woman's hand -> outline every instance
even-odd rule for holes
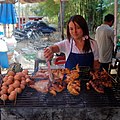
[[[50,60],[53,58],[54,54],[51,47],[48,47],[44,49],[44,56],[48,62]]]

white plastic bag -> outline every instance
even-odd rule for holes
[[[8,48],[8,52],[14,52],[15,49],[17,45],[17,41],[15,39],[13,35],[11,38],[5,38],[7,37],[2,38],[4,39],[6,43]]]
[[[8,48],[6,42],[4,40],[0,39],[0,52],[7,52],[8,50]]]
[[[17,45],[17,42],[15,38],[14,37],[13,35],[11,38],[4,37],[2,38],[6,43],[8,49],[7,53],[9,61],[11,61],[12,60],[14,56],[14,52]]]

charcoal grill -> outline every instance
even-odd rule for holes
[[[23,92],[19,95],[17,97],[16,104],[13,104],[16,102],[12,101],[6,101],[4,106],[2,99],[1,101],[0,99],[0,107],[57,107],[61,108],[62,107],[66,108],[71,107],[75,107],[79,108],[84,107],[120,107],[120,83],[115,83],[112,89],[108,88],[105,89],[105,93],[103,94],[97,93],[94,89],[86,90],[85,83],[83,80],[81,84],[83,84],[81,90],[80,95],[76,96],[70,94],[67,90],[67,89],[59,93],[58,92],[56,96],[54,96],[48,93],[46,94],[38,92],[35,90],[29,87],[26,87]]]

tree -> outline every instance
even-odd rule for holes
[[[49,18],[49,20],[53,23],[58,22],[58,15],[60,7],[59,4],[54,4],[56,3],[52,0],[48,0],[45,2],[40,2],[37,7],[32,8],[32,10],[35,14],[36,12],[36,15],[40,16],[44,16]]]
[[[93,32],[99,24],[100,25],[103,21],[103,16],[108,13],[110,13],[114,14],[114,0],[67,0],[69,1],[65,3],[65,15],[64,20],[65,24],[64,28],[65,27],[67,22],[70,17],[71,16],[76,14],[80,14],[80,15],[84,16],[84,17],[86,20],[88,24],[90,32]],[[60,4],[55,4],[54,0],[46,0],[48,1],[39,3],[37,7],[31,9],[36,13],[36,15],[42,16],[46,16],[49,17],[51,23],[52,22],[57,24],[58,22],[58,15],[60,11]]]

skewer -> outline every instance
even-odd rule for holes
[[[114,79],[111,75],[110,76],[104,68],[103,69],[107,74],[111,79],[112,77],[112,81],[115,83],[118,83],[118,81]]]
[[[5,100],[3,100],[3,103],[5,107]]]
[[[15,107],[17,100],[17,92],[16,94],[14,104]]]

